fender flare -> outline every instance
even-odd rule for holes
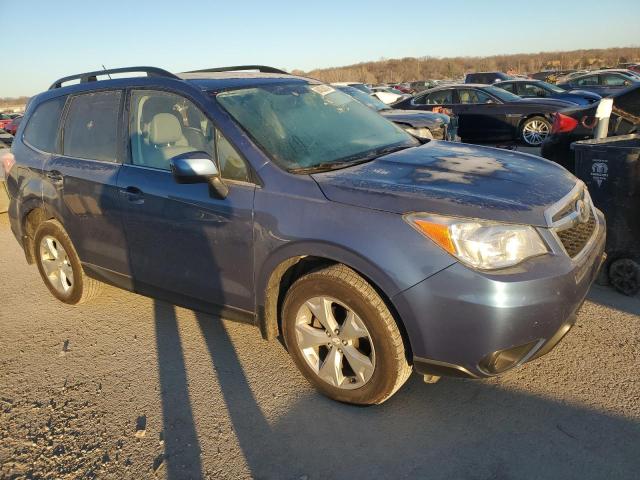
[[[263,263],[256,277],[255,287],[256,291],[257,322],[263,337],[268,340],[273,339],[278,336],[278,300],[280,283],[284,275],[291,267],[307,257],[312,257],[329,260],[334,263],[341,263],[352,269],[361,275],[384,295],[388,301],[401,290],[388,274],[371,263],[358,253],[350,249],[329,242],[302,241],[287,244],[274,251]]]

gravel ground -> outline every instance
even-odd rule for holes
[[[446,379],[428,386],[415,374],[397,395],[380,407],[359,408],[335,403],[316,394],[299,375],[280,344],[263,342],[255,328],[232,323],[108,287],[94,303],[73,308],[51,298],[34,267],[28,267],[9,229],[6,214],[0,217],[0,276],[3,280],[0,304],[0,478],[275,478],[279,479],[364,478],[566,479],[639,478],[640,460],[640,298],[627,299],[605,288],[595,288],[568,337],[549,355],[498,378],[481,381]]]

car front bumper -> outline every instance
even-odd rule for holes
[[[578,262],[562,255],[547,255],[533,259],[499,274],[478,272],[457,263],[395,296],[393,302],[404,324],[411,344],[415,369],[421,374],[459,376],[476,378],[493,376],[549,352],[564,336],[574,324],[577,313],[604,260],[605,224],[603,214],[597,212],[599,229]]]

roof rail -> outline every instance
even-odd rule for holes
[[[78,74],[65,77],[56,80],[49,88],[49,90],[61,88],[63,83],[74,80],[80,79],[80,83],[85,83],[97,81],[97,75],[106,75],[122,73],[126,73],[141,72],[146,73],[148,77],[164,77],[176,79],[180,78],[172,73],[160,68],[140,66],[141,67],[130,67],[110,69],[106,69]]]
[[[263,73],[271,73],[291,75],[289,73],[283,70],[268,66],[260,65],[240,65],[242,66],[219,67],[215,68],[211,68],[189,71],[183,73],[198,73],[221,72],[245,71],[252,70],[256,70]]]

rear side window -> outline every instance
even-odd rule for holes
[[[46,101],[38,106],[30,117],[25,129],[24,138],[26,143],[42,151],[52,153],[57,153],[58,128],[61,114],[65,104],[66,96]]]
[[[121,91],[111,91],[79,95],[72,98],[66,118],[64,129],[63,151],[65,156],[111,162],[117,161],[117,142],[118,122],[121,99]]]
[[[501,83],[497,85],[496,86],[502,89],[515,94],[515,85],[512,83]]]

